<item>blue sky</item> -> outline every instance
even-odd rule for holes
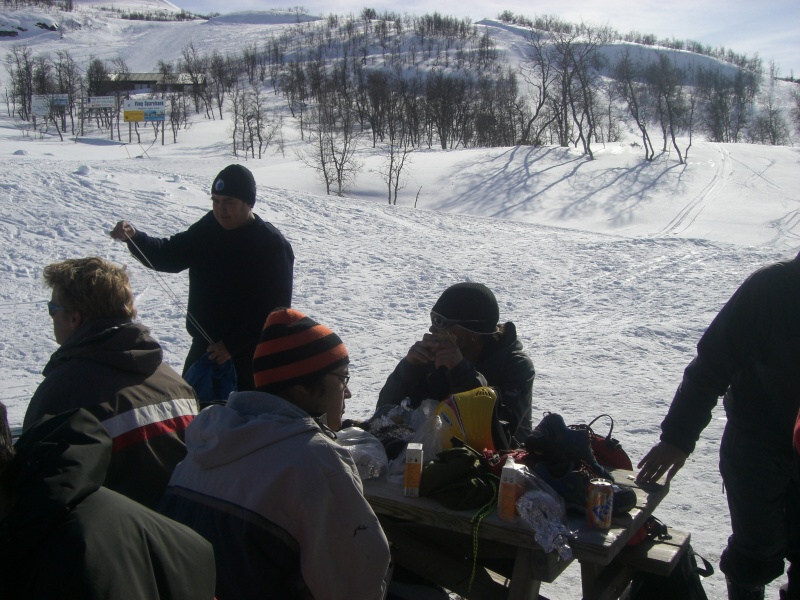
[[[420,0],[338,1],[309,0],[295,3],[258,0],[172,0],[177,6],[195,12],[227,12],[301,6],[318,15],[360,13],[365,5],[380,11],[406,12],[420,14],[436,11],[445,14],[474,19],[493,18],[505,10],[531,17],[544,14],[556,15],[568,21],[606,24],[623,33],[631,30],[654,34],[660,38],[673,36],[679,39],[690,39],[713,46],[724,46],[740,54],[759,55],[766,65],[773,58],[780,68],[781,75],[787,76],[793,71],[795,77],[800,78],[800,2],[796,0],[730,0],[725,2],[702,0],[637,1],[629,0],[538,0],[534,3],[522,0],[485,1],[473,0],[445,0],[436,4]]]

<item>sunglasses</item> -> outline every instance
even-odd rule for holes
[[[430,315],[432,326],[438,330],[444,330],[454,325],[459,325],[465,323],[482,323],[482,320],[454,320],[448,319],[432,311]]]
[[[340,379],[343,383],[345,387],[347,387],[351,376],[333,372],[330,373]]]
[[[65,307],[56,304],[51,301],[47,301],[47,307],[50,318],[51,316],[52,318],[57,311],[64,311],[69,310]]]

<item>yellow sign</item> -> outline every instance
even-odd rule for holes
[[[123,118],[124,122],[140,122],[145,120],[144,114],[144,110],[125,110],[123,114]]]

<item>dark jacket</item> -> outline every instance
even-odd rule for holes
[[[663,422],[661,439],[691,454],[701,432],[707,425],[719,397],[724,394],[724,405],[729,423],[743,432],[768,443],[785,455],[792,452],[792,431],[800,406],[800,255],[791,261],[777,263],[758,270],[746,279],[721,310],[701,338],[697,346],[697,356],[687,367],[669,411]]]
[[[172,521],[111,490],[101,487],[111,456],[111,442],[100,423],[87,411],[80,409],[44,419],[22,434],[16,445],[17,455],[12,463],[11,490],[16,497],[10,513],[0,521],[0,595],[11,600],[140,600],[144,599],[211,600],[214,594],[215,570],[212,548],[208,542],[188,528]]]
[[[204,338],[201,327],[214,343],[222,341],[232,356],[244,358],[238,363],[237,374],[242,381],[252,380],[252,357],[267,316],[274,308],[291,306],[293,279],[294,254],[291,245],[273,225],[264,221],[256,214],[253,221],[236,230],[227,230],[221,227],[210,210],[206,215],[186,230],[169,238],[152,238],[140,230],[127,242],[129,250],[144,265],[159,271],[175,273],[189,268],[189,291],[186,329],[193,338]],[[249,367],[249,373],[239,373],[240,369]]]
[[[485,386],[492,386],[500,392],[499,419],[508,422],[509,432],[519,440],[524,440],[531,433],[532,387],[535,375],[534,366],[517,337],[515,325],[511,322],[506,322],[499,340],[490,343],[484,350],[476,365],[464,359],[455,368],[448,371],[437,371],[433,365],[413,365],[403,358],[389,377],[380,392],[377,406],[400,404],[403,399],[410,398],[412,407],[417,408],[424,399],[442,400],[454,394]]]
[[[112,459],[104,485],[152,508],[156,505],[166,487],[174,467],[185,455],[184,430],[199,410],[193,389],[171,368],[162,361],[162,349],[143,325],[118,319],[100,319],[83,324],[51,357],[43,372],[45,378],[31,398],[23,423],[23,430],[29,429],[34,422],[46,414],[54,415],[79,407],[88,409],[107,429],[113,441]]]

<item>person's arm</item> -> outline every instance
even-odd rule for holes
[[[661,425],[662,431],[659,442],[644,456],[637,466],[640,470],[636,480],[645,483],[654,483],[667,473],[667,484],[684,465],[688,457],[694,449],[703,429],[708,425],[719,397],[724,394],[728,384],[722,370],[713,364],[706,364],[701,356],[697,356],[686,368],[683,380],[676,393],[669,410]]]
[[[701,338],[697,346],[697,355],[685,369],[682,381],[676,392],[668,412],[661,425],[662,432],[659,443],[654,446],[637,465],[641,470],[636,480],[647,483],[656,481],[666,473],[669,482],[684,465],[688,457],[694,450],[697,440],[712,418],[712,412],[720,397],[726,392],[736,373],[746,363],[749,353],[756,351],[758,331],[758,318],[760,277],[750,276],[739,288],[722,308]]]
[[[345,448],[339,448],[332,468],[326,470],[323,477],[317,479],[315,497],[301,507],[304,516],[300,543],[301,567],[303,578],[316,600],[380,600],[385,595],[385,578],[391,561],[388,542],[375,514],[362,493],[362,486],[355,466]]]
[[[744,368],[753,354],[758,351],[760,329],[758,316],[760,304],[761,277],[750,276],[735,292],[713,320],[697,344],[697,354],[684,371],[683,378],[661,427],[662,431],[661,440],[679,448],[688,455],[692,453],[701,433],[711,420],[712,412],[718,401],[732,383],[737,372]]]
[[[191,226],[187,231],[176,234],[168,238],[154,238],[140,230],[135,229],[131,224],[125,221],[118,222],[111,234],[112,238],[124,241],[132,255],[145,266],[163,272],[177,273],[190,267],[195,254],[194,249],[195,244],[202,240],[203,236],[200,224],[202,220]]]
[[[434,368],[439,343],[437,337],[427,332],[422,338],[414,343],[389,377],[380,392],[376,407],[387,405],[397,405],[408,396],[417,399],[421,395],[425,395],[428,388],[426,380]]]
[[[486,378],[477,369],[471,362],[462,357],[461,361],[452,368],[446,370],[446,374],[450,390],[453,394],[471,390],[488,385]]]
[[[23,423],[23,431],[27,431],[33,424],[45,415],[61,414],[75,408],[80,408],[90,403],[85,386],[86,380],[79,377],[71,377],[68,368],[57,368],[48,374],[35,391],[27,407]],[[81,376],[86,374],[80,372]]]
[[[412,396],[415,388],[419,386],[422,381],[430,371],[430,364],[412,364],[405,357],[398,364],[394,370],[388,377],[384,385],[380,391],[377,403],[375,408],[387,405],[399,405],[403,399]]]
[[[434,338],[433,353],[433,362],[437,375],[443,380],[445,385],[442,389],[445,395],[459,393],[486,386],[487,378],[468,360],[464,357],[455,337],[447,334],[439,334],[434,336],[425,336]]]
[[[535,375],[535,369],[532,361],[524,352],[519,351],[512,354],[506,364],[501,381],[495,386],[501,394],[499,416],[501,420],[508,422],[509,433],[522,442],[530,435],[532,426],[532,408],[533,386]]]
[[[288,241],[281,238],[280,243],[276,244],[272,253],[273,275],[272,279],[270,297],[268,304],[276,308],[281,307],[291,308],[293,289],[293,272],[295,259],[292,247]]]

